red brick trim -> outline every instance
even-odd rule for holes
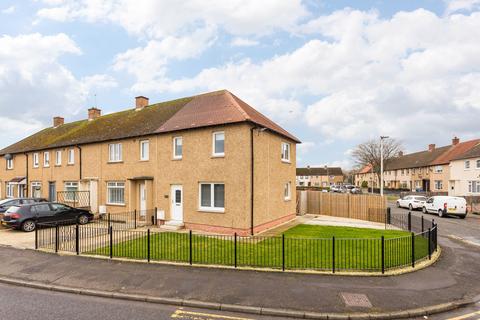
[[[250,228],[244,228],[246,229],[219,226],[203,224],[185,222],[185,228],[190,230],[221,234],[228,234],[232,235],[236,233],[241,236],[246,236],[250,235]],[[291,220],[295,218],[296,214],[294,213],[283,217],[258,225],[254,227],[254,234],[256,234],[284,223]]]

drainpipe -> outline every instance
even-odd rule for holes
[[[29,195],[29,173],[28,160],[29,158],[28,153],[25,153],[26,161],[26,179],[25,177],[26,183],[26,189],[25,194],[27,198]]]
[[[78,148],[79,152],[79,180],[82,180],[82,149],[79,145],[75,146]]]

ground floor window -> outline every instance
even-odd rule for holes
[[[435,180],[435,189],[438,190],[442,190],[443,188],[443,181],[441,180]]]
[[[65,193],[64,200],[67,201],[75,201],[76,195],[76,194],[78,191],[78,182],[65,182]]]
[[[291,198],[291,184],[292,183],[288,182],[284,185],[284,200],[290,200]]]
[[[41,198],[42,194],[41,193],[41,182],[32,182],[31,185],[31,193],[32,197],[37,198]]]
[[[199,195],[200,201],[199,206],[201,210],[213,211],[224,212],[225,206],[225,187],[223,183],[200,183],[200,191],[199,189],[200,197]]]
[[[468,192],[471,193],[480,193],[480,181],[469,181],[468,184]]]
[[[14,196],[14,186],[16,185],[9,183],[7,183],[6,186],[6,197],[9,198],[13,198]]]
[[[26,186],[23,184],[19,184],[18,187],[18,197],[20,198],[24,198],[25,196],[25,192]]]
[[[125,203],[125,183],[123,182],[108,182],[107,185],[107,202],[108,204],[119,205],[124,205]]]

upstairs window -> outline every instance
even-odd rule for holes
[[[183,141],[182,137],[174,137],[173,140],[173,158],[176,159],[182,159],[183,153]]]
[[[70,164],[71,165],[75,163],[75,150],[72,148],[68,150],[68,164]]]
[[[12,169],[14,168],[13,156],[11,159],[7,159],[6,161],[6,165],[7,169],[11,170]]]
[[[144,141],[140,141],[140,160],[145,161],[149,160],[149,140],[142,140]]]
[[[442,173],[443,171],[443,166],[439,165],[437,165],[436,167],[435,165],[434,172],[437,173]]]
[[[49,167],[50,165],[50,153],[48,152],[44,152],[44,167]]]
[[[468,160],[467,159],[464,163],[464,168],[466,169],[470,169],[470,161]]]
[[[282,142],[281,149],[281,160],[285,162],[290,162],[290,144],[288,143]]]
[[[57,150],[56,153],[55,165],[60,166],[62,163],[62,152],[61,150]]]
[[[216,132],[214,133],[213,134],[213,156],[220,156],[218,157],[224,156],[224,148],[225,136],[224,132]]]
[[[122,160],[122,145],[121,143],[117,143],[115,144],[109,144],[109,162],[121,162]]]
[[[479,169],[480,169],[480,160],[476,160],[476,168]]]
[[[34,168],[38,168],[39,166],[39,155],[38,153],[34,153],[33,156],[33,166]]]

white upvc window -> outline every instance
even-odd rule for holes
[[[282,142],[281,147],[281,160],[284,162],[290,162],[290,143]]]
[[[14,168],[14,163],[13,156],[11,159],[7,159],[6,162],[6,166],[8,170],[9,168],[9,170]]]
[[[480,159],[478,160],[476,160],[476,168],[479,169],[480,169]]]
[[[31,194],[33,198],[41,198],[42,194],[41,193],[41,182],[37,182],[32,182],[31,185]]]
[[[6,197],[9,198],[13,198],[14,196],[14,189],[15,185],[11,183],[8,183],[7,181],[6,186]]]
[[[71,147],[68,151],[68,164],[72,165],[73,164],[75,163],[75,150],[72,148]]]
[[[34,168],[38,168],[39,166],[39,153],[33,153],[33,166]]]
[[[441,180],[435,180],[435,189],[438,190],[442,190],[443,188],[443,181]]]
[[[62,152],[61,150],[57,150],[55,153],[56,156],[55,161],[55,165],[60,166],[62,163]]]
[[[109,144],[109,162],[121,162],[122,160],[122,144],[120,143],[116,143],[114,144]]]
[[[434,167],[434,172],[437,173],[442,173],[443,171],[443,166],[439,165],[438,165]]]
[[[182,159],[183,155],[183,138],[181,137],[174,137],[173,140],[173,158],[176,159]]]
[[[285,182],[284,189],[284,200],[286,201],[291,200],[291,182],[287,182],[286,184]]]
[[[216,157],[221,157],[225,155],[225,149],[224,151],[225,143],[225,136],[224,132],[214,132],[212,136],[212,140],[213,145],[212,146],[212,151],[213,149],[212,155]]]
[[[50,165],[50,153],[48,152],[44,152],[44,167],[49,167]]]
[[[76,197],[76,192],[77,194],[79,186],[78,182],[73,181],[72,181],[65,182],[65,186],[64,184],[65,190],[66,192],[64,197],[65,201],[75,201]]]
[[[464,161],[464,169],[470,169],[470,162],[471,161],[468,160]]]
[[[141,141],[140,142],[140,160],[143,161],[148,161],[149,159],[149,140],[143,140]]]
[[[107,204],[112,205],[124,205],[125,203],[125,182],[107,182]]]
[[[468,181],[468,192],[471,193],[480,193],[480,181]]]
[[[225,185],[222,183],[199,183],[199,209],[202,211],[225,212]]]

